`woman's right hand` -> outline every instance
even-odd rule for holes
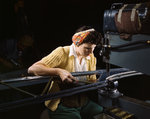
[[[58,71],[58,75],[59,75],[63,83],[64,82],[74,82],[76,80],[75,77],[73,77],[71,73],[66,70],[58,68],[60,69],[56,70]]]

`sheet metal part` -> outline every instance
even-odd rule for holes
[[[5,104],[0,104],[0,111],[6,110],[12,108],[19,106],[28,105],[26,104],[40,103],[50,99],[60,98],[66,96],[68,96],[83,92],[97,89],[108,86],[109,83],[107,82],[110,80],[105,80],[103,81],[102,81],[94,83],[91,83],[83,82],[87,85],[81,85],[70,89],[64,90],[54,93],[46,94],[42,96],[40,95],[28,94],[33,97],[30,97],[25,99],[17,100],[13,102],[3,103]],[[76,75],[80,76],[80,74],[81,73],[81,75],[87,75],[91,74],[90,75],[94,73],[94,74],[99,71],[95,71],[97,72],[91,71],[93,72],[80,72],[76,73]],[[22,93],[26,93],[26,94],[29,92],[24,92],[21,90]],[[116,72],[119,69],[115,69]],[[128,69],[124,69],[124,71],[126,70]],[[40,77],[41,79],[43,78],[41,77]],[[20,89],[18,90],[17,88],[18,92]],[[33,79],[32,77],[31,80]],[[75,71],[74,74],[75,75]],[[12,88],[11,86],[10,88]],[[39,77],[38,78],[39,80]],[[117,78],[118,80],[118,77]]]

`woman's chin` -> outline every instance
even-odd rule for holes
[[[85,57],[89,56],[91,54],[86,54]]]

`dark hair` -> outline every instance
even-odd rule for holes
[[[101,33],[100,33],[95,30],[96,31],[91,31],[86,37],[80,45],[84,43],[89,43],[97,45],[101,45],[102,40],[102,36]],[[76,33],[79,32],[90,29],[92,29],[92,27],[90,26],[84,26],[80,27],[80,28],[76,30]]]

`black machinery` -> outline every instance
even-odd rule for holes
[[[150,4],[148,1],[147,3],[131,4],[116,3],[112,4],[111,9],[104,12],[104,21],[103,25],[104,37],[103,45],[102,49],[100,53],[103,57],[103,59],[106,64],[106,68],[109,73],[110,65],[111,64],[116,65],[116,66],[129,68],[131,70],[135,70],[141,72],[149,77],[150,73],[149,66],[150,68],[150,62],[149,64],[150,58],[149,54],[150,48],[149,44],[150,42],[150,20],[149,22],[150,14]],[[111,106],[122,108],[120,109],[112,108],[107,112],[112,115],[118,119],[126,118],[126,113],[121,110],[126,110],[127,112],[132,113],[128,118],[146,119],[150,119],[150,104],[145,101],[143,101],[133,98],[122,96],[116,99],[116,95],[111,95],[114,93],[111,93],[111,89],[106,88],[106,90],[104,87],[104,90],[100,89],[99,91],[100,97],[99,95],[100,104],[101,104],[105,107],[113,107]],[[145,85],[141,85],[146,87],[146,83],[145,81]],[[119,96],[118,92],[114,92]],[[149,94],[145,92],[145,95],[149,95]],[[113,77],[109,76],[110,80]],[[150,95],[147,99],[148,100],[150,99]],[[129,85],[127,85],[126,89],[127,91],[127,89]],[[136,82],[134,82],[134,85],[136,85]],[[135,92],[140,90],[134,90]],[[139,88],[137,87],[135,86],[135,88]],[[132,117],[131,115],[135,115]],[[141,80],[143,79],[142,77]]]

